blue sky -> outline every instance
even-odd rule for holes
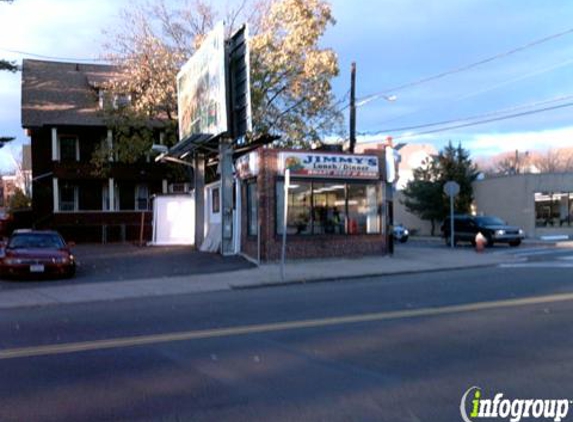
[[[377,0],[333,0],[332,5],[337,24],[328,31],[321,44],[337,51],[341,73],[334,83],[335,94],[342,96],[348,91],[350,62],[357,62],[357,97],[362,98],[374,93],[385,92],[398,96],[394,103],[379,99],[368,103],[358,109],[357,129],[363,141],[382,139],[391,134],[399,142],[432,143],[439,147],[449,140],[460,142],[477,156],[515,150],[530,150],[573,145],[573,107],[430,134],[416,135],[420,130],[389,130],[463,118],[503,110],[510,114],[573,102],[573,32],[468,70],[395,92],[392,88],[479,61],[573,28],[573,2],[561,0]],[[113,25],[119,10],[130,2],[118,0],[16,0],[11,5],[0,3],[0,49],[17,50],[58,57],[93,58],[98,56],[103,39],[102,30]],[[18,136],[17,142],[9,148],[16,157],[22,142],[28,142],[20,126],[20,76],[1,72],[0,77],[0,133]],[[11,166],[7,151],[0,150],[0,167],[6,169]],[[0,57],[20,60],[23,56],[0,50]],[[223,9],[226,2],[212,2]]]

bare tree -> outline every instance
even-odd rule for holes
[[[540,173],[556,173],[565,172],[573,170],[573,154],[566,150],[558,150],[550,149],[544,152],[535,154],[532,158],[532,163]]]

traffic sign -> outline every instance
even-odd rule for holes
[[[443,190],[445,194],[451,197],[453,197],[459,194],[460,190],[460,186],[457,182],[453,181],[449,181],[444,184]]]

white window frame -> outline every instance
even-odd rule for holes
[[[59,212],[77,212],[79,209],[79,190],[77,185],[68,185],[73,188],[74,196],[74,200],[73,209],[65,209],[65,207],[63,207],[62,196],[62,195],[64,188],[63,186],[59,186],[58,199],[58,208]]]
[[[149,188],[147,184],[137,184],[135,187],[135,193],[134,191],[135,198],[135,202],[134,207],[136,211],[148,211],[149,209],[150,197],[149,192]],[[146,194],[145,199],[146,203],[146,207],[143,209],[139,207],[139,200],[144,198],[140,195],[140,189],[144,189]]]
[[[114,110],[116,110],[130,106],[132,103],[132,98],[131,94],[116,94],[113,96],[113,100],[112,105]]]

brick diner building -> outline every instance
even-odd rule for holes
[[[384,161],[381,155],[335,153],[322,151],[289,151],[260,148],[239,159],[236,166],[241,185],[241,251],[254,259],[260,258],[263,262],[280,260],[283,228],[285,168],[290,170],[290,188],[288,194],[287,240],[287,259],[373,255],[384,255],[387,250],[384,197],[385,188],[384,173]]]

